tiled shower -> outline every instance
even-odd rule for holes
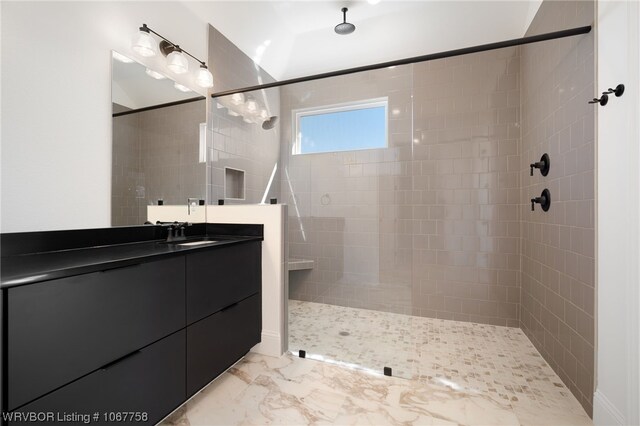
[[[247,143],[247,153],[271,143],[270,134],[280,138],[276,184],[266,191],[288,205],[289,257],[312,261],[312,268],[289,272],[289,299],[400,315],[407,329],[426,323],[411,318],[429,318],[520,328],[589,414],[592,410],[594,366],[594,267],[595,108],[587,103],[594,89],[594,35],[586,35],[297,83],[252,94],[259,99],[270,99],[280,125],[269,132],[258,129]],[[293,154],[295,110],[378,98],[388,99],[388,141],[387,148],[311,154]],[[593,23],[593,2],[544,2],[526,36]],[[551,192],[551,206],[548,213],[530,202],[546,188]],[[547,152],[551,165],[547,177],[529,166]],[[218,155],[217,161],[242,161],[241,155]],[[407,341],[401,332],[395,339],[398,348]],[[270,167],[261,170],[262,182],[267,182]],[[230,139],[225,139],[227,151],[237,149]],[[390,360],[396,355],[392,347],[385,349]],[[316,312],[334,312],[318,306]],[[236,118],[238,128],[248,126]],[[230,136],[242,134],[230,129]],[[250,85],[243,81],[234,87]]]
[[[373,71],[283,87],[281,91],[282,131],[283,200],[291,205],[289,225],[290,257],[315,260],[314,269],[290,273],[290,297],[294,299],[412,315],[522,328],[589,413],[593,386],[594,322],[594,109],[587,104],[594,82],[593,36],[584,36]],[[291,155],[291,115],[288,111],[312,105],[329,105],[366,97],[389,97],[389,145],[387,149],[301,156]],[[553,16],[572,16],[581,23],[594,12],[589,3],[559,5],[563,10],[537,16],[529,32],[543,32],[559,27]],[[530,201],[546,187],[553,194],[550,212],[531,211]],[[529,165],[546,152],[551,156],[551,172],[544,178],[536,169],[532,178]]]

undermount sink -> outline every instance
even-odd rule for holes
[[[200,241],[186,242],[180,243],[176,242],[175,244],[181,246],[188,246],[186,247],[192,246],[196,246],[210,244],[219,242],[216,240],[202,240],[204,241]]]

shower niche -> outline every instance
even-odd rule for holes
[[[236,169],[225,167],[224,172],[225,199],[232,200],[245,200],[245,171],[243,170]]]

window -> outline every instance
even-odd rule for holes
[[[388,103],[387,98],[380,98],[335,105],[293,110],[294,133],[296,137],[292,154],[307,154],[381,148],[387,147],[388,120],[387,109]]]

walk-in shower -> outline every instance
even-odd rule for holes
[[[529,339],[589,413],[591,409],[594,363],[594,106],[589,104],[594,90],[593,36],[584,29],[544,37],[554,27],[539,19],[529,29],[530,44],[497,44],[481,49],[468,49],[356,70],[345,74],[333,73],[316,78],[266,85],[261,91],[277,101],[277,122],[269,131],[278,135],[276,184],[272,194],[288,205],[289,301],[289,349],[295,354],[399,377],[446,382],[452,386],[503,387],[503,398],[529,397],[554,381],[544,371],[549,367],[531,346]],[[572,4],[580,25],[593,13],[591,3]],[[504,369],[510,377],[490,378],[489,368]],[[231,92],[213,100],[229,105]],[[259,91],[245,93],[260,100]],[[231,128],[230,138],[242,135]]]

